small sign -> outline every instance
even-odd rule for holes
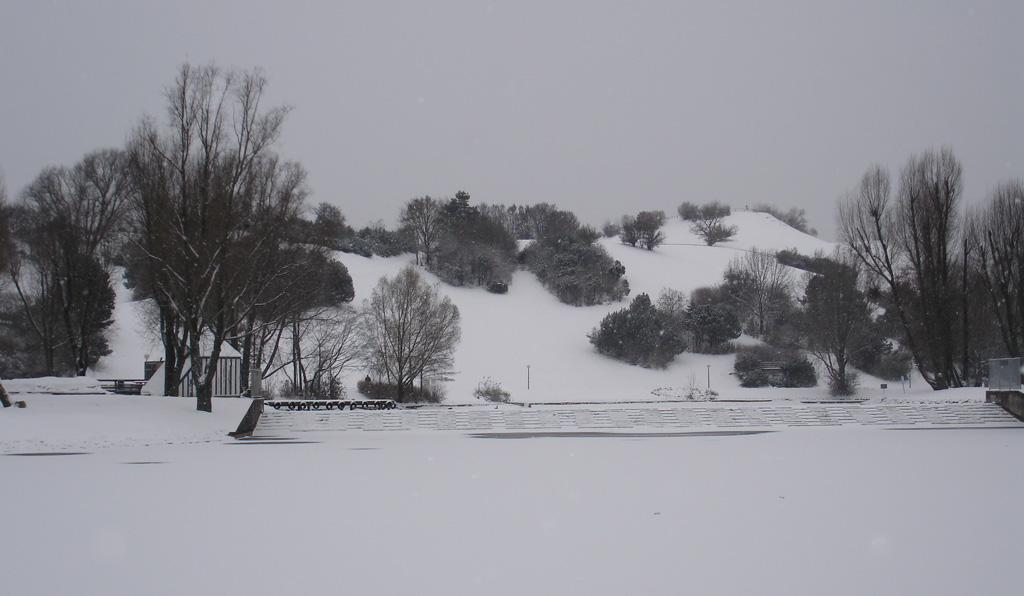
[[[885,390],[888,387],[886,383],[882,383],[881,385],[881,389]]]

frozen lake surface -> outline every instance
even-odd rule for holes
[[[969,419],[917,419],[901,423],[844,422],[836,426],[717,424],[713,416],[799,416],[832,412],[833,405],[785,404],[518,408],[465,408],[341,414],[351,420],[396,414],[404,430],[304,430],[295,424],[260,427],[254,439],[237,441],[224,437],[241,416],[244,400],[217,400],[213,416],[190,412],[191,401],[52,396],[35,398],[29,409],[0,414],[0,531],[4,547],[0,570],[6,592],[13,594],[780,594],[1020,594],[1019,567],[1024,551],[1024,518],[1019,505],[1024,486],[1024,425],[984,404],[941,404],[908,409]],[[561,420],[558,428],[530,428],[530,420]],[[15,428],[27,426],[35,436],[35,449]],[[694,424],[683,425],[681,411],[692,413]],[[473,428],[458,429],[459,421],[477,420]],[[443,430],[446,415],[456,428]],[[65,454],[17,456],[23,452]]]

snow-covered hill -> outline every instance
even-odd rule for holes
[[[574,307],[560,303],[527,271],[517,271],[506,295],[493,295],[479,288],[457,288],[441,284],[442,291],[458,305],[462,318],[462,340],[456,356],[457,373],[448,388],[448,403],[473,403],[472,393],[480,381],[488,377],[500,383],[519,402],[641,401],[662,399],[651,391],[664,395],[689,386],[707,387],[709,374],[712,389],[722,390],[739,388],[731,373],[733,356],[709,356],[683,353],[665,370],[648,370],[615,361],[596,353],[586,337],[607,313],[625,307],[630,298],[644,291],[654,298],[665,287],[689,293],[696,288],[718,283],[728,262],[738,254],[755,247],[764,250],[797,249],[800,253],[831,252],[833,245],[795,230],[766,214],[741,212],[728,217],[726,223],[740,230],[734,241],[707,248],[690,230],[689,223],[672,218],[663,229],[667,242],[652,252],[624,245],[614,238],[600,241],[614,258],[624,263],[632,296],[619,303],[588,307]],[[355,281],[357,305],[367,298],[381,276],[391,276],[412,261],[412,256],[381,259],[339,253],[336,257],[347,266]],[[358,373],[346,380],[352,390]],[[439,282],[434,276],[424,271],[429,280]]]
[[[794,249],[803,254],[831,253],[835,245],[800,232],[764,213],[736,212],[725,220],[740,230],[732,241],[708,248],[691,232],[689,223],[673,217],[663,228],[667,242],[653,251],[622,245],[617,238],[599,240],[611,255],[625,265],[632,295],[622,302],[590,307],[573,307],[560,303],[527,271],[516,272],[507,295],[495,295],[478,288],[457,288],[441,284],[441,290],[458,305],[462,318],[462,340],[455,358],[457,373],[447,388],[447,403],[474,403],[473,390],[485,377],[500,383],[518,402],[589,402],[657,400],[679,395],[692,385],[704,389],[708,384],[725,398],[822,397],[825,389],[783,390],[740,390],[732,371],[733,357],[681,353],[666,370],[653,370],[632,366],[596,354],[586,336],[608,312],[625,307],[633,296],[645,291],[654,300],[664,287],[688,293],[698,287],[718,284],[729,261],[743,252],[755,248],[772,251]],[[144,354],[157,358],[161,352],[155,336],[142,321],[143,309],[122,290],[119,295],[112,344],[115,352],[101,362],[94,374],[100,378],[134,378],[140,376]],[[361,306],[382,276],[391,276],[414,261],[411,255],[389,258],[367,258],[339,252],[336,257],[348,267],[355,284],[357,306]],[[350,394],[354,394],[356,381],[367,373],[361,369],[351,369],[344,380]],[[870,396],[879,391],[873,380],[865,379],[864,391]],[[425,270],[423,274],[430,282],[441,283]]]

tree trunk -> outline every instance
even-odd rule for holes
[[[193,384],[195,389],[198,411],[212,412],[212,382],[216,369],[216,359],[211,355],[204,368],[202,362],[202,357],[192,358],[192,372]]]
[[[254,332],[254,316],[250,315],[247,319],[246,327],[242,341],[242,358],[240,366],[241,391],[243,396],[248,395],[252,396],[251,390],[252,388],[250,381],[251,376],[250,369],[253,356]]]
[[[207,384],[201,384],[197,389],[197,411],[212,412],[212,386]]]
[[[5,408],[11,407],[12,404],[6,391],[0,382],[0,404]]]
[[[294,314],[291,326],[293,377],[294,390],[301,396],[306,396],[306,391],[303,367],[302,366],[302,356],[299,332],[298,314]]]
[[[205,383],[208,367],[213,367],[216,363],[212,357],[204,368],[201,347],[201,338],[199,322],[193,318],[187,325],[189,341],[187,342],[188,348],[189,374],[195,394],[198,411],[212,412],[212,384]]]

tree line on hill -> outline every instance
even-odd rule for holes
[[[331,257],[332,250],[380,257],[414,252],[417,264],[448,284],[506,293],[516,269],[527,268],[564,304],[583,306],[620,301],[631,293],[623,266],[597,240],[617,236],[622,243],[652,252],[664,244],[664,211],[642,211],[595,229],[553,205],[474,205],[462,190],[450,198],[415,197],[402,207],[395,230],[380,223],[353,230],[338,207],[324,203],[308,209],[304,169],[276,152],[288,109],[261,105],[267,82],[261,71],[236,72],[184,64],[166,93],[166,123],[147,116],[133,129],[124,148],[92,151],[71,167],[46,167],[9,205],[0,183],[0,262],[6,275],[0,303],[0,376],[84,374],[109,352],[108,337],[114,314],[116,271],[137,299],[147,299],[149,324],[159,333],[167,394],[178,394],[186,370],[201,409],[209,411],[217,361],[228,345],[242,355],[243,382],[285,374],[284,394],[338,396],[341,370],[359,361],[372,373],[360,390],[404,399],[437,399],[436,381],[451,375],[459,330],[458,310],[412,269],[379,282],[365,309],[353,309],[354,287],[346,267]],[[663,367],[684,350],[715,353],[737,350],[736,371],[744,385],[816,383],[807,355],[819,361],[834,394],[850,394],[858,384],[853,368],[891,380],[905,376],[912,365],[936,389],[980,384],[989,357],[1021,355],[1024,332],[1024,186],[1019,179],[999,186],[982,207],[967,211],[962,204],[961,166],[948,148],[909,157],[894,185],[887,170],[874,166],[838,208],[843,250],[833,255],[750,252],[733,259],[719,284],[684,294],[669,289],[655,300],[643,293],[599,323],[589,337],[598,352],[639,366]],[[735,236],[727,205],[685,203],[676,212],[709,247]],[[808,233],[803,210],[755,206]],[[744,331],[761,345],[735,348],[732,342]]]
[[[737,353],[734,370],[743,386],[807,387],[817,385],[817,374],[807,354],[822,362],[832,394],[845,396],[856,390],[857,380],[853,367],[883,378],[898,379],[909,371],[909,359],[890,337],[883,320],[874,319],[866,294],[859,287],[856,267],[825,257],[816,257],[823,266],[817,273],[805,272],[802,280],[775,254],[754,250],[735,257],[725,270],[721,284],[695,289],[689,296],[672,289],[663,290],[655,303],[644,293],[636,297],[628,308],[608,314],[588,337],[599,352],[637,365],[663,368],[683,351],[711,354]],[[761,341],[755,345],[737,345],[732,343],[744,333]]]
[[[713,353],[735,349],[728,343],[743,331],[763,342],[761,346],[737,348],[736,373],[744,385],[816,383],[801,354],[809,354],[823,366],[833,395],[850,395],[858,385],[856,369],[892,381],[905,377],[913,367],[934,390],[984,384],[988,360],[998,357],[1021,357],[1024,332],[1024,206],[1024,182],[1018,179],[1000,184],[979,207],[967,210],[962,203],[962,167],[949,148],[912,155],[900,170],[895,188],[888,171],[878,165],[866,171],[858,188],[840,201],[838,217],[841,247],[835,254],[809,256],[786,250],[773,255],[754,251],[732,260],[719,287],[696,289],[688,300],[662,296],[654,305],[646,295],[638,296],[629,307],[607,316],[589,336],[597,351],[642,366],[664,366],[685,349]],[[684,204],[679,207],[680,217],[694,221],[693,230],[711,245],[724,211],[720,206]],[[799,211],[788,212],[787,219],[798,229],[807,225]],[[804,269],[801,284],[794,283],[792,269]],[[718,225],[697,225],[719,219]]]

